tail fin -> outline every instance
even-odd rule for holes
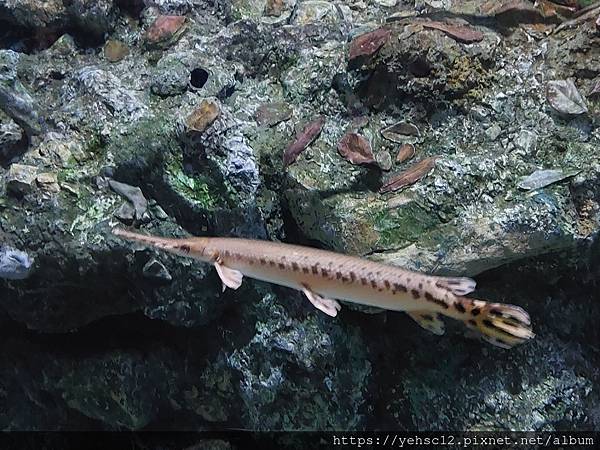
[[[481,335],[482,339],[492,344],[502,348],[511,348],[516,345],[524,342],[536,336],[532,331],[530,318],[527,312],[515,305],[496,303],[490,303],[478,300],[464,299],[460,299],[465,311],[465,319],[463,319],[468,328],[478,331]]]

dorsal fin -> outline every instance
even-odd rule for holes
[[[459,296],[463,296],[468,294],[472,292],[476,287],[476,283],[473,279],[465,277],[438,277],[436,281],[436,286],[450,291],[454,294]]]

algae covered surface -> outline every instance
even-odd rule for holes
[[[598,301],[600,205],[600,36],[593,17],[589,20],[561,2],[507,2],[368,0],[316,0],[6,1],[0,0],[0,130],[0,248],[22,255],[0,272],[0,430],[271,430],[588,431],[600,429],[600,305]],[[241,289],[223,291],[216,272],[207,265],[124,242],[110,233],[116,225],[167,237],[208,236],[241,237],[294,243],[337,251],[432,274],[473,277],[479,285],[473,297],[522,306],[531,316],[536,338],[509,351],[488,345],[449,319],[445,336],[429,334],[401,312],[372,311],[346,305],[335,319],[320,313],[297,291],[245,278]]]

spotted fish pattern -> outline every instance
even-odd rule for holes
[[[465,277],[441,277],[419,273],[353,256],[302,246],[266,241],[231,238],[204,237],[177,239],[163,238],[136,233],[121,229],[114,229],[114,234],[128,240],[138,242],[173,253],[194,258],[214,265],[223,283],[223,288],[238,289],[245,276],[300,290],[316,308],[331,316],[336,316],[341,307],[340,300],[397,311],[404,311],[422,327],[436,334],[444,334],[444,326],[440,315],[463,321],[468,328],[477,331],[484,340],[499,347],[510,348],[534,337],[529,316],[522,308],[514,305],[488,302],[464,297],[475,289],[475,281]]]

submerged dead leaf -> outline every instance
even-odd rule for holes
[[[402,163],[409,159],[413,157],[415,153],[415,148],[413,144],[407,143],[408,144],[403,144],[400,148],[398,153],[396,157],[396,162],[398,163]]]
[[[155,20],[153,24],[147,29],[145,36],[146,42],[151,45],[156,45],[174,40],[178,38],[184,30],[184,26],[186,22],[186,16],[164,15],[160,15]]]
[[[533,190],[542,188],[552,184],[577,175],[580,171],[569,171],[565,172],[559,169],[547,169],[545,170],[538,170],[526,177],[522,177],[518,184],[518,187],[524,190]]]
[[[395,191],[407,186],[413,184],[425,176],[434,168],[437,157],[434,156],[426,158],[415,164],[406,170],[394,176],[389,180],[380,188],[379,193],[385,193]]]
[[[426,28],[436,29],[441,31],[457,41],[468,44],[481,41],[484,37],[483,33],[467,25],[457,25],[434,21],[429,21],[425,22],[422,22],[422,26]]]
[[[408,122],[399,122],[395,124],[382,130],[381,131],[381,135],[386,139],[398,143],[402,143],[406,141],[406,136],[419,137],[420,133],[419,129],[413,124]]]
[[[341,155],[350,162],[354,164],[372,164],[376,162],[369,143],[364,137],[356,133],[348,132],[343,136],[338,145],[338,150]]]
[[[377,52],[388,40],[390,36],[390,31],[384,28],[380,28],[371,32],[360,35],[353,39],[350,45],[349,56],[349,60],[351,61],[359,57],[366,56],[370,56]]]
[[[297,135],[295,139],[286,149],[283,156],[283,163],[285,167],[295,162],[297,158],[319,135],[325,122],[325,118],[321,116],[315,120],[306,125],[302,131]]]
[[[218,104],[214,102],[204,99],[200,104],[187,118],[185,122],[189,130],[202,133],[218,118],[220,111]]]
[[[561,114],[572,115],[578,115],[588,112],[588,109],[584,99],[579,92],[572,79],[563,80],[549,81],[546,87],[546,97],[551,107]]]

